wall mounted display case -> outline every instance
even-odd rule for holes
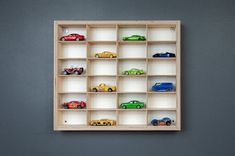
[[[55,21],[54,24],[54,130],[69,131],[153,131],[177,131],[181,130],[181,92],[180,63],[181,53],[180,46],[181,42],[180,37],[180,21]],[[137,109],[124,109],[120,107],[121,103],[125,103],[135,99],[144,103],[144,107]],[[157,83],[163,83],[168,81],[174,85],[174,89],[166,91],[153,91],[151,87]],[[87,105],[81,109],[66,109],[63,104],[70,101],[84,101]],[[111,92],[93,92],[92,87],[100,84],[103,83],[117,88]],[[91,126],[90,120],[110,119],[115,121],[114,125],[108,126]],[[85,40],[75,41],[65,41],[60,38],[67,35],[77,33],[85,36]],[[67,75],[63,74],[64,68],[75,67],[83,67],[84,71],[79,75],[73,74]],[[95,54],[104,51],[109,51],[117,54],[117,57],[98,58]],[[141,69],[145,72],[143,74],[125,75],[122,72],[133,68]],[[145,36],[146,40],[123,40],[123,37],[127,37],[133,35]],[[152,57],[157,53],[164,53],[166,52],[174,53],[175,57]],[[161,120],[166,117],[174,121],[170,125],[166,125]],[[151,121],[156,118],[159,126],[154,126]]]

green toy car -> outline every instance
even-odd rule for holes
[[[135,35],[131,35],[133,36],[123,37],[123,41],[142,41],[146,40],[145,36]]]
[[[143,69],[139,69],[133,68],[129,70],[127,70],[122,72],[123,75],[139,75],[144,74],[144,73]]]
[[[139,109],[143,107],[144,107],[144,102],[141,102],[137,100],[133,100],[131,101],[130,101],[126,103],[122,103],[120,106],[120,108],[126,109],[127,108],[135,108]]]

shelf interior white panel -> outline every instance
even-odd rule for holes
[[[116,111],[90,111],[90,115],[91,119],[92,120],[107,119],[116,120]]]
[[[148,57],[152,57],[154,54],[159,53],[163,53],[168,52],[176,54],[176,45],[174,44],[149,44],[148,47]]]
[[[116,75],[117,72],[116,67],[116,61],[114,60],[94,60],[90,62],[90,73],[88,74],[95,75]]]
[[[114,27],[107,27],[103,28],[99,27],[92,27],[94,28],[90,28],[90,33],[89,40],[95,41],[99,40],[104,41],[115,41],[116,39],[116,28]]]
[[[171,108],[175,109],[176,107],[176,95],[174,94],[149,94],[148,97],[148,108]]]
[[[87,122],[87,117],[86,112],[81,111],[77,112],[79,111],[65,111],[60,113],[63,113],[61,114],[62,118],[60,119],[62,119],[61,124],[70,125],[85,125]]]
[[[148,64],[148,74],[151,75],[176,75],[176,61],[174,60],[159,60],[155,61],[149,61]]]
[[[86,45],[84,44],[62,44],[61,47],[61,49],[59,57],[64,58],[86,58]]]
[[[146,78],[144,77],[123,77],[119,79],[119,91],[122,92],[145,92],[147,91]]]
[[[145,74],[146,72],[146,61],[144,60],[121,60],[123,61],[119,61],[119,74],[122,75],[122,72],[128,70],[133,69],[131,68],[143,69]]]
[[[120,94],[119,97],[119,107],[121,103],[125,103],[130,101],[133,100],[137,100],[141,102],[144,102],[146,105],[146,94],[142,94],[141,92],[141,94],[137,93],[133,94],[134,93],[130,93],[126,94]]]
[[[116,109],[117,104],[116,104],[117,102],[116,98],[116,94],[93,94],[91,95],[90,96],[90,107],[93,108],[111,108]]]
[[[148,124],[151,124],[151,121],[154,119],[161,119],[165,117],[169,117],[170,119],[175,121],[174,123],[175,125],[176,119],[176,111],[148,111]]]
[[[74,33],[81,34],[79,35],[84,35],[86,39],[86,29],[85,25],[83,26],[69,27],[64,27],[62,30],[62,36],[67,35]]]
[[[119,28],[119,40],[122,40],[123,37],[126,37],[134,35],[139,35],[147,37],[146,36],[146,27],[142,26],[144,27],[138,27],[132,26],[134,27],[123,27]]]
[[[148,40],[158,41],[163,40],[176,40],[176,32],[175,28],[168,28],[152,27],[154,28],[149,28],[148,31]]]
[[[59,71],[58,72],[59,74],[63,74],[64,68],[77,67],[79,68],[82,67],[84,68],[84,70],[82,74],[85,74],[86,72],[87,67],[86,66],[86,60],[61,60],[60,68],[58,68]]]
[[[146,112],[144,111],[140,111],[131,110],[127,111],[120,111],[119,114],[119,124],[122,125],[142,125],[146,124]]]
[[[61,86],[60,91],[63,92],[85,92],[87,91],[86,78],[84,77],[64,77],[66,78],[61,78],[61,83],[60,88]]]
[[[141,58],[146,57],[146,45],[144,44],[123,44],[119,46],[119,51],[118,53],[120,58]]]
[[[116,53],[116,45],[114,44],[91,44],[89,49],[90,49],[89,55],[87,56],[92,57],[96,57],[94,56],[96,52],[97,54],[97,52],[100,53],[104,51],[109,51],[115,53]]]
[[[150,92],[152,87],[155,83],[170,82],[172,82],[175,86],[176,84],[176,77],[169,77],[165,76],[167,77],[163,76],[165,77],[159,77],[155,76],[153,77],[149,77],[148,80],[148,89]]]

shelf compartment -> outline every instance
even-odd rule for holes
[[[144,44],[121,44],[119,47],[118,52],[119,56],[117,57],[122,58],[145,58],[146,56],[146,45]]]
[[[58,89],[58,93],[73,93],[86,92],[87,90],[86,77],[60,77],[56,79],[59,81],[60,85]]]
[[[117,73],[116,67],[117,63],[116,65],[116,60],[89,60],[88,62],[89,70],[88,75],[116,75]]]
[[[59,104],[58,102],[58,108],[63,109],[63,106],[61,105],[65,102],[74,101],[80,101],[78,102],[83,101],[86,103],[86,107],[87,105],[87,97],[85,93],[83,94],[79,94],[73,93],[75,94],[63,94],[59,96],[59,102],[58,100]],[[65,110],[85,110],[84,108],[82,109],[64,109]]]
[[[118,92],[146,92],[147,90],[147,85],[146,87],[147,82],[145,81],[148,80],[144,77],[120,77],[119,80],[119,85]]]
[[[93,43],[88,45],[88,57],[91,58],[95,58],[95,53],[100,53],[104,51],[109,51],[115,53],[116,53],[117,49],[116,51],[116,44],[115,42],[113,43]],[[99,58],[97,59],[101,59],[103,58]],[[109,57],[108,59],[110,59]]]
[[[113,40],[115,41],[117,37],[116,25],[105,25],[101,26],[93,25],[89,25],[88,27],[89,37],[88,35],[89,39],[89,40],[98,41],[108,41]]]
[[[116,77],[108,77],[110,76],[106,77],[101,76],[99,77],[89,77],[88,80],[88,86],[87,90],[91,92],[92,92],[91,88],[97,86],[101,83],[105,83],[107,85],[111,86],[115,86],[117,87]],[[106,93],[114,93],[112,92],[103,92]],[[102,93],[100,92],[93,92],[96,93]],[[115,90],[114,92],[116,92]],[[117,91],[117,88],[116,89]]]
[[[148,94],[148,107],[146,108],[151,109],[176,109],[176,94]]]
[[[146,125],[146,111],[142,110],[144,111],[140,111],[132,110],[124,111],[120,110],[119,113],[119,117],[118,115],[119,120],[118,124],[123,126],[127,125],[125,126],[142,126]]]
[[[159,92],[153,91],[151,90],[153,85],[160,82],[160,83],[163,82],[172,82],[175,86],[176,89],[176,77],[174,76],[150,76],[152,77],[148,77],[148,93],[152,93],[165,94],[173,94],[171,93],[175,94],[175,91],[165,92]]]
[[[120,76],[121,74],[122,76],[122,72],[128,70],[132,69],[133,68],[142,69],[144,70],[144,74],[146,74],[147,70],[146,72],[147,66],[146,68],[147,64],[146,66],[146,60],[119,60],[118,62],[119,70],[118,72]],[[132,74],[131,76],[133,76]]]
[[[75,126],[83,126],[87,124],[87,115],[86,111],[60,111],[57,113],[61,115],[60,116],[58,123],[59,121],[59,125]]]
[[[159,27],[155,26],[157,27],[148,27],[148,40],[151,41],[172,40],[176,40],[176,29],[173,27]]]
[[[106,119],[115,120],[117,123],[117,117],[116,110],[89,110],[88,113],[88,117],[89,121],[88,122],[92,121],[90,120],[95,120]],[[101,127],[99,126],[90,126],[93,127]],[[109,127],[108,125],[107,127]]]
[[[146,36],[146,25],[119,25],[119,29],[118,33],[119,31],[118,37],[119,41],[122,41],[122,38],[125,37],[133,35],[139,35],[147,37]]]
[[[75,25],[73,26],[61,26],[60,29],[61,27],[60,31],[61,30],[59,33],[59,37],[58,39],[59,41],[60,37],[74,33],[81,34],[79,35],[83,35],[85,36],[85,40],[87,35],[86,32],[87,32],[86,29],[86,25]],[[70,42],[72,41],[68,41],[66,42]]]
[[[148,74],[151,75],[176,75],[176,61],[174,60],[170,61],[166,60],[159,60],[157,61],[148,61]]]
[[[117,98],[116,94],[90,94],[89,97],[89,109],[102,109],[100,110],[107,109],[116,109],[117,103]]]
[[[85,44],[74,44],[70,43],[72,44],[67,44],[59,45],[60,48],[58,49],[60,49],[58,54],[58,58],[83,58],[83,59],[87,57],[87,52],[86,54],[87,49]],[[69,42],[68,40],[67,42]]]
[[[137,100],[141,102],[144,102],[145,106],[142,108],[141,109],[141,110],[145,109],[147,104],[147,100],[146,93],[133,93],[127,94],[121,93],[120,95],[119,93],[118,102],[118,108],[121,109],[120,106],[121,103],[125,103],[130,101],[133,100]],[[126,110],[134,110],[132,109],[123,109]]]
[[[174,111],[166,110],[168,111],[160,110],[149,110],[148,113],[148,125],[151,126],[153,125],[151,125],[151,121],[154,119],[161,119],[165,117],[168,117],[172,120],[174,120],[174,123],[170,126],[169,127],[175,127],[176,125],[176,111],[172,110]],[[152,126],[154,127],[167,127],[169,126]]]
[[[86,70],[87,68],[86,64],[86,60],[82,60],[78,59],[80,60],[71,59],[73,60],[69,60],[65,59],[67,60],[59,60],[58,63],[58,75],[63,75],[64,68],[76,67],[81,68],[79,67],[83,67],[83,69],[84,69],[82,74],[80,75],[72,74],[68,76],[75,76],[73,75],[77,76],[81,76],[86,74]]]
[[[177,57],[176,50],[176,44],[166,44],[158,43],[152,42],[154,43],[148,44],[148,58],[153,58],[152,56],[157,53],[163,53],[168,52],[176,54]],[[157,59],[168,59],[166,58],[154,57]],[[170,59],[176,59],[174,58],[167,58]]]

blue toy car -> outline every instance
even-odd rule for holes
[[[173,83],[169,82],[165,82],[161,83],[156,83],[156,84],[152,86],[152,91],[170,91],[174,90],[174,86]]]
[[[153,119],[151,122],[152,125],[155,126],[166,126],[164,125],[168,126],[172,125],[173,122],[174,124],[174,120],[171,119],[167,117],[165,117],[159,120],[157,119]]]
[[[152,56],[154,57],[173,57],[177,56],[173,53],[167,52],[163,53],[157,53]]]

